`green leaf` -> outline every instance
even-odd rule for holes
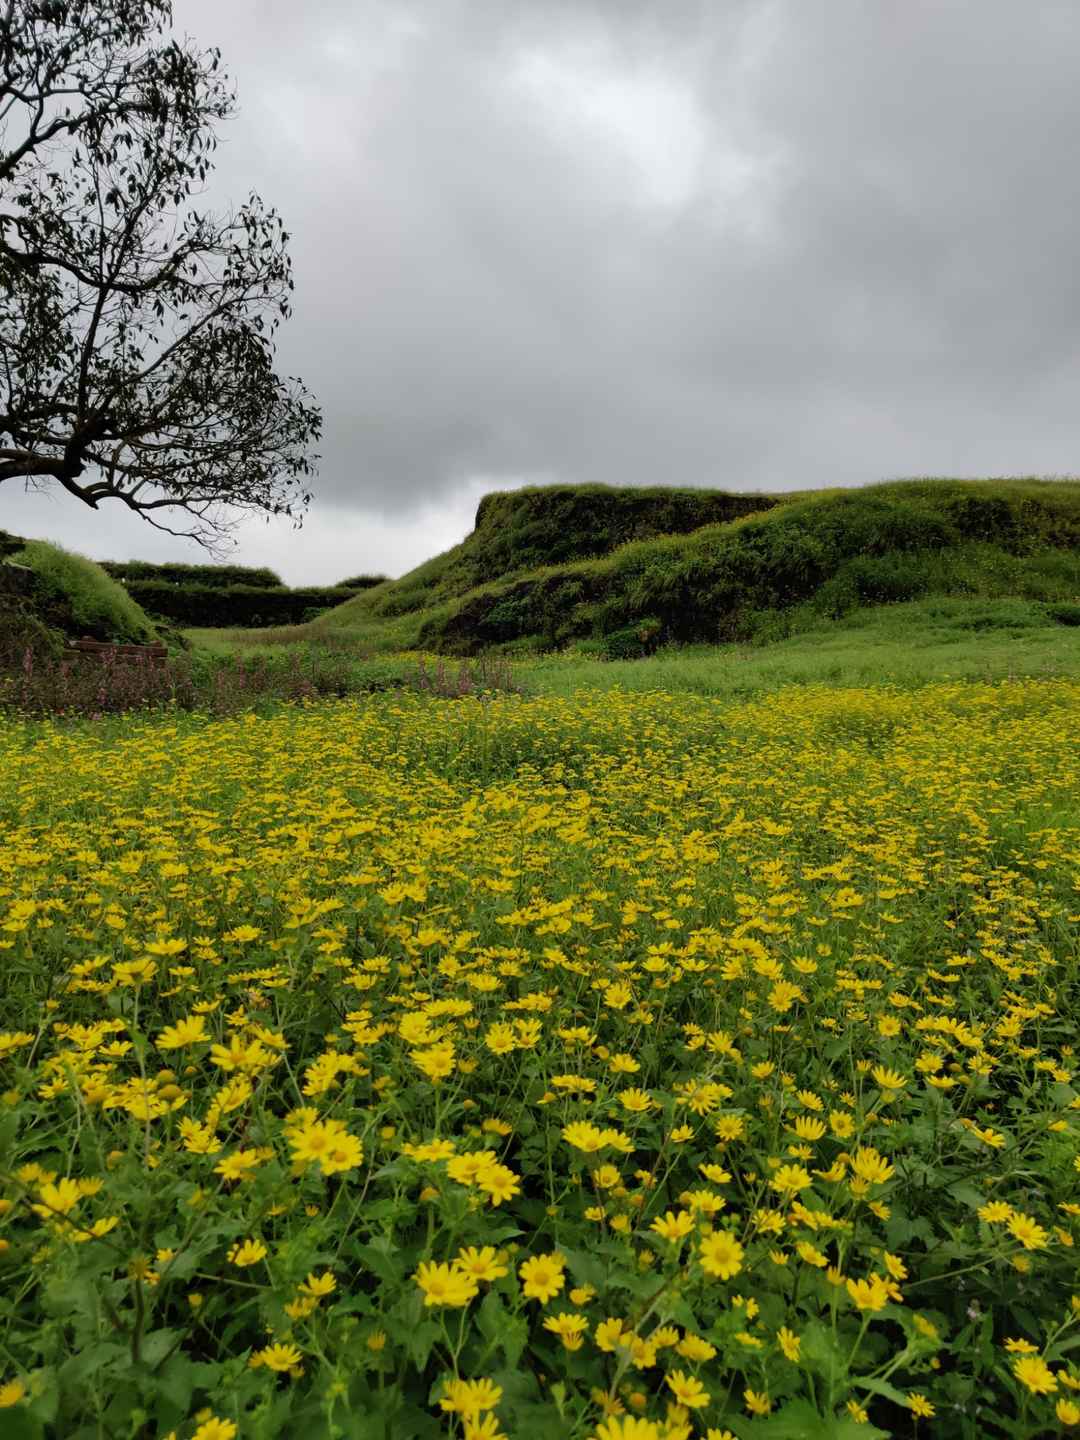
[[[17,1132],[19,1119],[18,1112],[7,1108],[0,1116],[0,1164],[7,1169],[9,1153]]]
[[[141,1361],[153,1370],[160,1365],[179,1344],[183,1338],[184,1332],[176,1329],[163,1328],[149,1333],[142,1338],[139,1351]]]
[[[5,1411],[3,1422],[3,1432],[4,1440],[41,1440],[45,1432],[42,1422],[21,1405]]]
[[[364,1245],[358,1246],[355,1253],[379,1278],[391,1284],[395,1285],[402,1279],[398,1264],[394,1258],[394,1248],[388,1240],[380,1237]]]
[[[965,1182],[957,1182],[948,1187],[948,1193],[955,1199],[972,1209],[977,1210],[987,1203],[987,1197],[986,1193]]]
[[[908,1408],[906,1395],[894,1386],[883,1380],[859,1377],[852,1377],[851,1383],[860,1389],[879,1395],[889,1400],[906,1410]]]
[[[565,1258],[567,1267],[578,1284],[590,1284],[599,1291],[604,1290],[607,1280],[607,1270],[603,1263],[595,1256],[585,1251],[568,1249],[560,1246],[561,1252]]]
[[[125,1346],[113,1341],[101,1341],[84,1348],[68,1358],[60,1368],[59,1377],[63,1388],[74,1385],[91,1375],[102,1379],[113,1362],[127,1358],[127,1350]]]
[[[407,1347],[410,1357],[417,1368],[422,1370],[426,1365],[432,1349],[442,1335],[442,1329],[435,1321],[423,1320],[408,1334]]]
[[[751,1420],[737,1418],[726,1422],[742,1440],[889,1440],[889,1433],[867,1423],[859,1423],[849,1416],[839,1417],[823,1417],[807,1400],[796,1400],[784,1405],[775,1415]]]
[[[805,1325],[800,1332],[802,1344],[802,1357],[807,1366],[817,1373],[833,1381],[842,1381],[847,1372],[847,1355],[842,1351],[832,1330],[819,1321],[814,1320]]]
[[[195,1386],[195,1368],[188,1358],[178,1354],[171,1357],[155,1374],[153,1383],[157,1393],[184,1414],[188,1411]]]

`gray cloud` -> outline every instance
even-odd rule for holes
[[[222,145],[214,198],[256,188],[285,214],[297,269],[296,315],[281,335],[281,363],[316,390],[327,415],[317,499],[337,519],[370,515],[408,530],[422,512],[454,514],[478,486],[556,480],[796,488],[919,473],[1066,473],[1080,450],[1080,168],[1080,11],[1071,0],[905,0],[695,0],[266,0],[253,4],[174,0],[177,27],[221,48],[239,84],[242,111]]]

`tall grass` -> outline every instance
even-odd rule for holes
[[[66,608],[74,625],[99,639],[119,642],[138,643],[156,639],[154,628],[146,614],[118,583],[92,560],[44,541],[32,540],[11,558],[32,570],[46,595]]]

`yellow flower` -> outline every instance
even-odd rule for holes
[[[1014,1361],[1012,1369],[1015,1376],[1030,1392],[1039,1395],[1050,1393],[1057,1389],[1057,1379],[1053,1373],[1040,1356],[1025,1355]]]
[[[857,1178],[868,1184],[883,1184],[895,1173],[894,1168],[872,1147],[859,1147],[851,1161],[851,1167]]]
[[[908,1083],[906,1077],[895,1071],[883,1066],[874,1066],[871,1072],[873,1078],[881,1089],[886,1092],[899,1093]]]
[[[593,1153],[605,1147],[607,1143],[604,1132],[594,1125],[588,1122],[574,1122],[564,1127],[562,1131],[563,1138],[572,1146],[587,1153]]]
[[[565,1287],[564,1258],[558,1251],[547,1254],[528,1258],[519,1266],[519,1274],[523,1284],[523,1292],[526,1298],[535,1299],[543,1303],[557,1295]]]
[[[498,1205],[520,1193],[518,1178],[510,1168],[498,1163],[491,1163],[478,1170],[475,1182],[478,1188],[487,1195],[493,1207]]]
[[[612,1353],[623,1339],[623,1323],[621,1319],[610,1317],[598,1323],[595,1329],[594,1336],[597,1347],[604,1352]]]
[[[424,1293],[424,1307],[443,1306],[454,1308],[464,1307],[479,1292],[475,1279],[455,1265],[432,1262],[422,1262],[413,1278]]]
[[[453,1379],[446,1382],[446,1392],[439,1402],[440,1408],[447,1412],[459,1414],[466,1420],[475,1418],[485,1411],[492,1410],[498,1405],[503,1393],[502,1388],[489,1379]]]
[[[1013,1212],[1007,1223],[1008,1230],[1026,1249],[1033,1250],[1045,1248],[1049,1238],[1047,1232],[1031,1217],[1019,1212]]]
[[[441,1043],[425,1049],[414,1049],[409,1053],[413,1061],[432,1083],[438,1085],[454,1070],[456,1062],[455,1049],[453,1043]]]
[[[655,1104],[646,1090],[631,1088],[619,1092],[618,1098],[622,1106],[631,1113],[647,1113]]]
[[[251,1368],[266,1367],[276,1372],[282,1373],[292,1370],[299,1365],[303,1357],[301,1351],[293,1344],[280,1343],[268,1346],[252,1354],[248,1363]]]
[[[39,1187],[38,1193],[41,1203],[31,1206],[35,1213],[45,1219],[69,1215],[77,1206],[82,1196],[78,1183],[66,1177],[55,1183],[49,1182]]]
[[[777,1333],[777,1340],[786,1358],[793,1363],[799,1363],[801,1352],[801,1338],[786,1327],[782,1327]]]
[[[679,1242],[693,1231],[695,1222],[693,1216],[683,1209],[676,1214],[669,1210],[664,1217],[657,1217],[649,1228],[662,1238],[671,1242]]]
[[[729,1280],[741,1272],[744,1253],[742,1245],[727,1231],[718,1230],[700,1240],[698,1248],[698,1260],[703,1270],[708,1274],[723,1280]]]
[[[772,1408],[770,1399],[765,1392],[756,1392],[749,1388],[743,1391],[744,1401],[748,1410],[753,1414],[760,1416],[765,1416],[769,1414]]]
[[[673,1393],[677,1403],[691,1409],[703,1407],[709,1403],[710,1395],[696,1378],[681,1371],[671,1371],[665,1378],[666,1383]]]
[[[157,1047],[163,1050],[179,1048],[207,1040],[206,1019],[202,1014],[185,1018],[173,1025],[166,1026],[159,1034],[156,1041]]]
[[[709,1341],[688,1332],[676,1347],[678,1354],[694,1363],[703,1363],[715,1357],[717,1350]]]
[[[235,1440],[238,1428],[235,1422],[210,1415],[207,1419],[203,1420],[194,1433],[192,1440]]]
[[[491,1282],[509,1273],[507,1266],[493,1246],[479,1247],[466,1247],[459,1251],[454,1263],[465,1273],[477,1281]]]
[[[794,1133],[801,1139],[809,1141],[816,1141],[822,1138],[826,1133],[826,1127],[823,1121],[815,1117],[807,1115],[801,1115],[796,1118],[793,1127]]]
[[[906,1392],[906,1401],[909,1408],[918,1418],[931,1418],[935,1413],[935,1407],[919,1392]]]
[[[259,1239],[249,1239],[235,1244],[229,1249],[228,1258],[233,1264],[239,1267],[246,1267],[256,1264],[268,1254],[267,1248]]]
[[[978,1217],[986,1223],[1001,1223],[1009,1220],[1014,1213],[1012,1207],[1004,1202],[990,1202],[978,1209]]]
[[[583,1336],[588,1332],[588,1322],[584,1316],[570,1312],[562,1312],[556,1316],[546,1318],[543,1323],[543,1328],[559,1336],[565,1348],[571,1351],[580,1349],[583,1342]]]
[[[1063,1398],[1056,1403],[1055,1414],[1060,1423],[1069,1426],[1080,1424],[1080,1405]]]
[[[257,1150],[250,1149],[237,1151],[221,1160],[214,1168],[214,1173],[221,1175],[229,1184],[250,1179],[254,1171],[262,1162],[263,1156]]]
[[[890,1284],[883,1277],[873,1274],[866,1280],[846,1280],[846,1288],[851,1298],[860,1310],[875,1313],[884,1309],[890,1297]]]
[[[661,1431],[656,1423],[641,1417],[612,1415],[598,1425],[595,1434],[595,1440],[662,1440]]]
[[[16,1378],[8,1381],[0,1385],[0,1408],[11,1408],[22,1400],[27,1393],[26,1387],[21,1380]]]
[[[305,1281],[299,1286],[299,1290],[304,1294],[315,1297],[324,1297],[332,1293],[336,1289],[337,1283],[336,1278],[331,1271],[325,1271],[320,1276],[310,1272]]]
[[[770,1181],[770,1187],[783,1195],[791,1195],[810,1187],[812,1183],[811,1177],[806,1169],[798,1165],[783,1165],[777,1169]]]

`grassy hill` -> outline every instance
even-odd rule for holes
[[[16,662],[25,645],[55,650],[67,640],[86,635],[98,640],[125,643],[149,643],[166,637],[118,582],[93,561],[38,539],[13,543],[17,538],[0,533],[0,664]]]
[[[721,643],[779,636],[865,607],[935,595],[990,599],[1010,596],[1064,606],[1080,601],[1080,482],[1043,480],[965,481],[943,479],[894,482],[853,489],[752,497],[705,491],[624,491],[593,487],[551,487],[485,497],[474,530],[463,542],[397,581],[387,582],[326,613],[294,638],[350,634],[375,649],[414,647],[470,655],[491,647],[536,651],[582,640],[600,641],[612,655],[631,655],[667,642]]]
[[[506,581],[545,566],[577,562],[603,556],[626,543],[671,534],[687,534],[707,525],[721,523],[775,506],[782,497],[732,494],[720,491],[664,488],[620,489],[600,485],[578,486],[562,485],[488,494],[479,503],[473,532],[456,547],[428,561],[400,579],[386,583],[364,600],[363,613],[388,618],[420,611],[461,596],[486,583]]]

